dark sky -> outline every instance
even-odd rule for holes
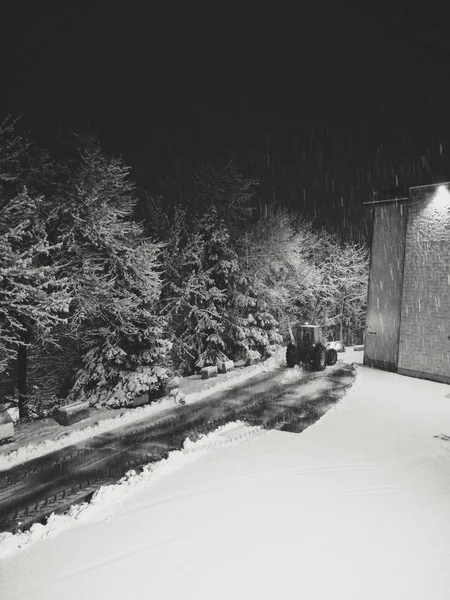
[[[450,107],[450,39],[444,16],[422,2],[359,1],[294,3],[291,11],[272,3],[270,12],[245,13],[224,3],[219,8],[212,2],[209,13],[187,9],[181,13],[178,4],[167,4],[165,9],[156,9],[153,2],[47,1],[14,0],[2,14],[2,34],[0,44],[0,114],[23,114],[23,123],[40,143],[49,143],[58,128],[89,127],[97,130],[108,148],[124,155],[128,162],[150,182],[157,180],[174,158],[232,158],[261,179],[263,164],[271,172],[263,176],[285,204],[296,206],[305,195],[320,197],[331,193],[333,205],[343,197],[353,203],[365,200],[370,187],[393,187],[398,176],[409,184],[411,165],[430,150],[438,155],[437,164],[414,177],[433,177],[445,169],[446,129]]]

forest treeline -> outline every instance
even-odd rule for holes
[[[340,339],[348,344],[361,342],[364,326],[369,254],[365,244],[344,243],[327,231],[316,229],[310,219],[277,206],[258,207],[258,182],[248,179],[231,162],[177,171],[162,181],[158,195],[136,189],[130,169],[120,157],[107,155],[96,136],[85,134],[64,134],[52,151],[38,148],[17,133],[15,120],[7,118],[0,127],[0,404],[18,404],[21,420],[49,415],[57,404],[84,399],[98,406],[126,406],[136,394],[148,391],[156,398],[167,379],[178,373],[189,373],[224,359],[241,360],[270,356],[287,335],[290,321],[301,319],[323,325],[330,339]]]

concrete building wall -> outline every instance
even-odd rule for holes
[[[407,224],[399,344],[398,373],[450,383],[450,192],[450,185],[437,184],[415,188],[411,188],[408,206],[408,219]]]
[[[392,371],[397,371],[398,360],[403,268],[407,214],[407,204],[405,200],[385,203],[374,204],[374,214],[371,262],[370,267],[364,355],[364,363],[370,366]]]

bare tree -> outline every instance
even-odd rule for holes
[[[340,243],[332,236],[323,233],[323,246],[319,254],[316,258],[316,263],[321,272],[321,283],[312,315],[314,320],[318,320],[342,342],[349,342],[360,336],[365,315],[368,281],[369,253],[365,244]]]

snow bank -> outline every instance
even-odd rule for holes
[[[2,537],[4,556],[0,569],[0,593],[3,600],[78,600],[158,598],[162,600],[183,597],[202,599],[293,598],[351,600],[448,600],[450,587],[450,436],[450,387],[360,367],[356,382],[342,402],[300,435],[275,431],[264,432],[238,424],[230,424],[175,453],[149,473],[129,474],[120,484],[99,492],[92,506],[80,506],[71,517],[54,517],[50,525],[26,534]]]
[[[278,352],[271,357],[254,365],[246,367],[243,370],[231,371],[224,375],[220,379],[214,380],[213,384],[200,391],[187,395],[185,400],[186,404],[196,402],[208,397],[213,393],[228,389],[246,381],[255,375],[274,370],[285,364],[285,349],[281,348]]]
[[[19,419],[19,409],[16,407],[11,407],[13,408],[8,408],[7,411],[14,423],[18,423]]]
[[[176,404],[173,399],[164,398],[162,402],[136,408],[129,412],[104,419],[81,429],[76,429],[57,439],[50,437],[42,441],[25,445],[6,454],[0,454],[0,471],[6,470],[12,467],[27,461],[61,449],[77,443],[92,437],[115,429],[122,426],[159,413]],[[59,435],[61,430],[57,430]]]
[[[15,534],[8,532],[0,533],[0,560],[30,546],[38,541],[51,538],[73,527],[111,518],[126,498],[137,492],[148,488],[161,478],[178,470],[200,455],[218,448],[236,445],[267,433],[267,431],[259,427],[248,426],[240,421],[236,421],[217,428],[214,432],[203,436],[194,443],[187,437],[181,450],[171,452],[167,458],[155,463],[144,466],[141,473],[131,470],[116,484],[101,487],[94,495],[91,502],[72,506],[66,514],[62,515],[52,514],[45,525],[35,524],[28,531]]]

